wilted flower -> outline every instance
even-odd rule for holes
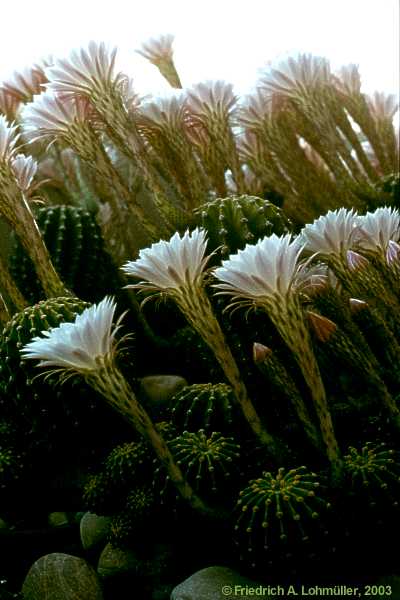
[[[367,267],[369,263],[368,259],[356,252],[352,250],[348,250],[346,254],[347,263],[349,270],[354,272]]]
[[[341,208],[334,211],[329,210],[327,214],[320,217],[311,224],[307,224],[302,230],[301,235],[305,245],[305,249],[313,253],[319,253],[326,256],[333,255],[340,256],[344,256],[347,250],[351,249],[358,233],[358,228],[357,213],[353,210],[349,210]]]
[[[0,113],[6,116],[9,121],[13,121],[16,117],[20,104],[21,104],[19,100],[5,90],[0,86]]]
[[[197,228],[189,234],[189,230],[181,237],[177,232],[168,242],[160,241],[149,248],[140,251],[139,258],[124,265],[123,270],[126,274],[141,279],[139,283],[128,286],[146,291],[154,291],[171,297],[177,304],[189,322],[213,351],[234,391],[237,402],[241,407],[244,415],[258,438],[265,444],[269,446],[271,451],[275,451],[273,439],[264,428],[248,396],[237,366],[214,314],[209,300],[205,292],[203,282],[205,274],[204,272],[209,258],[205,256],[207,242],[205,230]]]
[[[25,69],[20,72],[15,71],[7,80],[2,83],[2,88],[20,102],[29,102],[35,94],[40,94],[43,89],[43,84],[47,83],[47,78],[43,69],[51,64],[51,59],[43,61],[43,64],[39,64]]]
[[[173,61],[173,45],[174,37],[171,33],[158,36],[157,38],[151,38],[142,44],[141,48],[136,50],[136,52],[148,60],[158,68],[160,72],[170,84],[173,88],[181,88],[182,86]]]

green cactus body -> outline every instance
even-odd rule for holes
[[[303,466],[286,472],[284,468],[280,468],[275,476],[269,472],[264,472],[262,477],[250,481],[248,486],[240,492],[236,508],[238,519],[234,530],[247,534],[248,538],[248,550],[252,551],[254,543],[261,537],[265,551],[277,544],[285,543],[289,546],[290,542],[298,541],[305,542],[309,540],[309,531],[311,522],[320,519],[321,512],[330,507],[329,503],[319,496],[320,482],[318,476]]]
[[[115,447],[108,456],[105,461],[105,471],[110,481],[117,486],[125,486],[142,480],[146,473],[146,469],[151,463],[149,456],[149,447],[143,442],[130,442]]]
[[[219,198],[202,205],[196,212],[200,224],[206,229],[208,236],[208,250],[213,251],[220,247],[221,256],[226,257],[230,254],[236,253],[239,249],[243,249],[246,243],[254,243],[259,239],[272,234],[282,235],[290,230],[290,222],[279,208],[267,200],[253,196],[244,195],[240,196],[229,196],[225,198]]]
[[[240,458],[240,446],[230,437],[225,437],[218,432],[208,434],[202,429],[197,432],[191,432],[185,431],[180,435],[168,441],[168,445],[177,463],[187,479],[196,490],[200,490],[202,494],[222,492],[226,489],[226,483],[235,471],[238,471],[238,465]],[[161,470],[159,467],[155,472],[154,486],[159,487]],[[161,492],[161,498],[165,495],[168,485],[168,478]]]
[[[215,384],[208,383],[206,384],[195,384],[184,388],[172,398],[171,403],[173,407],[170,413],[175,424],[182,425],[184,429],[192,429],[197,430],[201,427],[208,431],[218,429],[231,429],[232,421],[232,414],[234,401],[232,389],[229,385],[223,383]]]
[[[2,415],[16,428],[20,436],[24,431],[46,444],[51,438],[55,441],[62,427],[76,424],[77,415],[68,396],[71,392],[71,386],[56,387],[48,384],[59,380],[51,377],[45,382],[31,361],[23,361],[19,350],[35,336],[65,321],[71,321],[89,305],[74,297],[62,297],[43,301],[16,314],[4,328],[0,340],[0,407]],[[90,409],[90,393],[85,389],[85,398],[82,403]],[[80,416],[86,413],[84,407]]]
[[[100,231],[93,216],[87,211],[81,208],[69,206],[51,206],[38,209],[36,213],[36,220],[55,268],[69,289],[73,290],[80,298],[93,302],[100,300],[116,282],[116,273],[112,266],[110,258],[104,249]],[[10,261],[10,270],[17,284],[29,302],[33,304],[44,297],[42,289],[31,262],[21,244],[16,242]]]
[[[379,497],[383,497],[387,500],[394,506],[399,506],[398,498],[400,479],[400,466],[399,453],[387,447],[384,443],[378,444],[368,442],[359,450],[354,447],[350,447],[347,455],[344,456],[344,463],[345,471],[350,480],[354,492],[360,492],[363,497],[368,499],[370,505],[374,507]]]
[[[125,509],[112,518],[109,535],[109,540],[112,545],[122,548],[128,546],[135,532],[147,526],[154,507],[154,496],[151,489],[146,487],[139,487],[130,492],[127,498]]]

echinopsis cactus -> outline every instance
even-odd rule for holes
[[[99,301],[113,286],[113,282],[117,283],[117,273],[113,269],[110,258],[105,251],[100,232],[93,215],[81,208],[69,206],[51,206],[38,209],[35,214],[37,223],[56,270],[68,287],[81,299],[91,301]],[[11,257],[11,272],[22,293],[32,304],[42,299],[44,295],[29,258],[20,243],[17,242]]]
[[[244,248],[247,243],[254,243],[265,236],[273,234],[281,235],[290,232],[290,223],[282,210],[267,200],[253,196],[243,195],[241,196],[230,196],[213,200],[199,207],[195,213],[200,224],[207,232],[208,242],[207,246],[209,253],[218,249],[224,258]]]
[[[232,437],[225,437],[218,432],[206,433],[203,429],[196,432],[186,431],[176,437],[169,442],[169,446],[175,459],[180,466],[185,475],[195,488],[205,493],[209,490],[214,493],[223,491],[225,483],[237,471],[240,457],[240,447]],[[157,468],[156,474],[161,473]]]
[[[330,504],[320,494],[321,485],[318,475],[309,471],[303,466],[298,468],[287,471],[283,468],[279,469],[276,475],[265,471],[260,478],[250,481],[248,486],[240,492],[236,507],[237,519],[235,530],[246,534],[250,550],[254,541],[261,538],[265,551],[284,542],[289,547],[295,537],[304,542],[308,541],[310,525],[313,520],[320,520],[321,514],[330,508]]]
[[[218,429],[222,426],[227,429],[231,428],[233,421],[232,416],[234,399],[231,387],[226,384],[220,383],[218,384],[195,384],[184,388],[173,397],[171,401],[172,407],[171,412],[171,416],[175,424],[182,424],[185,429],[198,429],[199,426],[208,431]]]
[[[371,504],[374,505],[379,494],[387,499],[394,506],[399,506],[398,495],[400,480],[400,466],[399,453],[392,449],[389,449],[385,443],[376,444],[368,441],[360,450],[353,447],[348,448],[348,454],[344,456],[344,463],[345,471],[355,491],[361,492],[364,497],[368,497]]]
[[[149,447],[142,441],[138,442],[128,442],[118,446],[113,449],[105,460],[105,471],[110,481],[114,484],[121,487],[125,487],[133,482],[138,482],[142,480],[150,462],[149,457]]]

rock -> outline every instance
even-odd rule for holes
[[[173,589],[169,600],[236,600],[241,595],[236,590],[235,594],[235,586],[248,586],[252,588],[260,588],[260,584],[246,578],[234,571],[226,567],[221,567],[216,566],[203,569],[195,573]],[[271,596],[263,595],[263,600],[269,600]]]
[[[100,516],[90,512],[86,512],[81,519],[80,524],[80,534],[82,546],[86,550],[90,550],[95,549],[102,545],[104,545],[109,531],[111,519],[110,517]]]
[[[169,405],[171,398],[189,383],[182,377],[174,375],[153,375],[151,376],[147,376],[141,379],[140,388],[140,394],[145,397],[151,406],[152,409],[159,413],[165,408],[170,406]]]
[[[64,512],[53,512],[48,515],[48,524],[52,527],[61,527],[65,526],[69,524],[69,520],[67,514]]]
[[[103,600],[102,590],[94,569],[81,558],[61,553],[52,553],[42,557],[33,564],[26,577],[22,587],[22,591],[24,600],[75,600],[79,599],[90,600]]]
[[[97,572],[100,577],[105,578],[122,575],[137,573],[140,564],[134,551],[117,548],[108,543],[103,550],[100,556],[97,569]]]

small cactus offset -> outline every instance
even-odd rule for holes
[[[169,447],[177,463],[185,476],[195,489],[205,494],[210,490],[213,494],[224,490],[225,482],[230,479],[234,471],[238,470],[238,462],[240,458],[240,447],[232,437],[225,437],[218,432],[208,434],[202,429],[197,432],[190,432],[186,431],[168,442]],[[154,475],[158,476],[161,472],[161,468],[157,468]],[[161,492],[164,496],[168,481]],[[154,481],[154,485],[159,484],[157,476]]]
[[[206,229],[208,236],[208,250],[213,251],[220,247],[221,256],[225,257],[242,249],[248,243],[254,243],[261,238],[273,233],[280,235],[290,232],[290,222],[279,208],[267,200],[254,196],[242,195],[216,199],[204,204],[196,210],[199,222]]]
[[[142,479],[146,471],[146,466],[152,463],[149,457],[149,447],[143,442],[130,442],[115,447],[106,458],[105,463],[105,472],[112,484],[119,486],[129,485]]]
[[[305,542],[309,540],[309,531],[311,522],[320,518],[321,512],[330,507],[329,503],[317,494],[321,485],[318,477],[315,473],[308,471],[305,465],[288,471],[283,468],[279,469],[275,476],[270,472],[264,472],[261,478],[249,481],[249,486],[240,492],[236,509],[240,513],[234,530],[245,532],[249,538],[249,552],[252,548],[252,542],[260,537],[263,531],[263,545],[265,550],[276,544],[296,541]]]
[[[232,389],[229,385],[223,383],[215,384],[207,383],[187,386],[177,393],[171,400],[173,407],[171,411],[171,415],[173,420],[176,425],[182,425],[184,429],[198,430],[200,426],[206,430],[226,428],[230,429],[233,422],[232,415],[234,401]]]
[[[81,208],[70,206],[51,206],[41,208],[36,211],[36,220],[55,268],[69,289],[73,290],[76,295],[83,299],[93,302],[100,300],[105,294],[110,292],[110,286],[116,285],[116,274],[110,258],[104,249],[100,230],[92,214]],[[30,260],[20,243],[16,242],[10,261],[10,270],[18,286],[30,303],[38,302],[44,295]]]
[[[353,488],[356,492],[362,488],[364,497],[367,487],[370,504],[375,505],[374,497],[380,492],[384,494],[390,501],[393,506],[398,506],[399,503],[397,499],[398,495],[400,480],[400,464],[399,453],[391,449],[388,449],[385,443],[377,444],[368,442],[359,450],[354,447],[350,447],[347,455],[344,456],[345,473],[350,477]]]
[[[125,508],[119,513],[112,518],[109,535],[109,541],[113,546],[122,548],[128,546],[135,531],[147,526],[147,522],[152,513],[154,506],[154,496],[150,488],[142,487],[133,490],[128,495]]]

